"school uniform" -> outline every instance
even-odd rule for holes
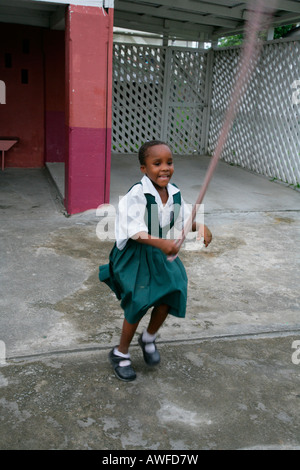
[[[158,248],[135,241],[131,237],[141,231],[160,238],[174,238],[170,233],[174,232],[176,238],[181,234],[185,221],[190,214],[189,208],[184,202],[179,189],[170,182],[167,187],[169,197],[167,202],[164,206],[160,197],[151,180],[145,175],[140,182],[134,185],[120,201],[116,218],[116,225],[115,230],[116,242],[109,256],[109,263],[99,267],[99,279],[107,284],[121,301],[126,320],[132,324],[140,320],[151,307],[166,304],[170,306],[169,314],[183,318],[186,312],[187,290],[187,277],[185,269],[178,255],[173,261],[169,261],[164,253]]]

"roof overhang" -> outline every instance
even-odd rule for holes
[[[53,29],[64,29],[65,14],[65,6],[69,3],[73,4],[109,8],[114,8],[114,26],[129,29],[181,39],[200,41],[214,41],[221,37],[237,34],[243,31],[248,9],[251,9],[252,1],[226,0],[214,0],[210,1],[194,0],[74,0],[70,2],[62,0],[0,0],[0,22],[25,24]],[[278,26],[296,23],[300,23],[300,0],[270,0],[266,3],[271,6],[274,1],[276,10],[273,20],[273,26]]]

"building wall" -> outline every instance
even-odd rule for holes
[[[46,161],[64,161],[65,124],[64,119],[64,32],[47,30],[42,28],[23,25],[1,23],[0,28],[0,80],[3,80],[6,86],[6,104],[0,104],[0,137],[17,137],[20,141],[6,153],[5,162],[5,167],[43,167]]]
[[[19,142],[6,153],[5,166],[20,167],[40,167],[44,165],[44,91],[43,68],[42,37],[42,29],[23,25],[0,24],[0,59],[1,63],[0,78],[6,83],[6,104],[0,106],[0,136],[9,137],[18,137]]]
[[[57,31],[45,30],[43,34],[45,78],[45,162],[64,162],[65,158],[65,46],[64,31]]]

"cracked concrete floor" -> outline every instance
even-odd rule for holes
[[[98,266],[107,261],[113,241],[100,241],[95,233],[98,219],[93,211],[65,218],[55,191],[45,172],[38,170],[7,170],[0,175],[1,253],[0,343],[5,345],[5,363],[0,369],[0,448],[194,449],[211,448],[296,448],[299,444],[299,365],[292,363],[292,344],[300,338],[299,303],[299,193],[242,170],[221,164],[208,196],[205,222],[213,232],[213,243],[205,250],[196,242],[188,242],[180,254],[189,278],[188,307],[186,320],[169,317],[158,339],[164,360],[158,369],[148,370],[142,362],[140,352],[134,342],[132,353],[138,373],[137,381],[130,385],[117,382],[107,360],[108,349],[118,342],[123,316],[118,302],[106,286],[98,282]],[[190,178],[185,200],[192,202],[196,188]],[[127,403],[128,393],[135,398],[127,414],[121,414],[122,404]],[[120,185],[119,175],[115,173],[112,202]],[[183,179],[187,168],[181,167],[179,172]],[[219,201],[223,189],[224,208]],[[125,177],[122,188],[129,186]],[[246,192],[251,200],[243,201]],[[223,188],[224,173],[228,180]]]

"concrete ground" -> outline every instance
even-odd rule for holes
[[[206,250],[199,242],[189,240],[179,253],[189,277],[189,294],[186,320],[169,317],[160,332],[158,342],[162,360],[158,368],[150,369],[144,364],[135,336],[131,350],[132,360],[137,373],[137,381],[130,383],[121,382],[115,377],[107,358],[110,348],[118,342],[123,315],[118,302],[108,288],[98,282],[98,265],[106,263],[113,241],[100,241],[95,232],[100,219],[94,210],[68,217],[64,212],[57,189],[46,170],[5,169],[0,175],[1,248],[0,283],[0,449],[75,449],[171,451],[218,449],[300,449],[300,327],[299,304],[300,192],[239,168],[220,162],[205,199],[205,222],[213,232],[213,241]],[[175,173],[172,179],[181,189],[187,203],[195,201],[210,159],[204,157],[175,157]],[[136,156],[114,156],[112,162],[111,203],[115,206],[119,198],[140,176]],[[146,317],[138,329],[137,335],[146,323]]]

